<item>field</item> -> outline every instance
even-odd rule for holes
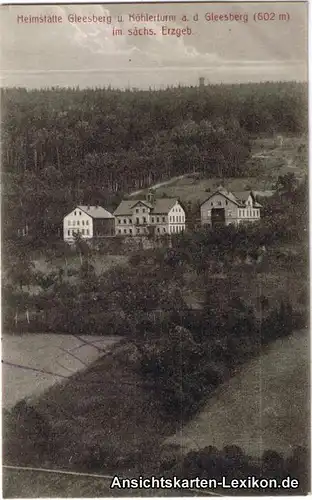
[[[259,458],[264,450],[271,449],[287,455],[297,446],[308,446],[309,396],[310,390],[308,381],[309,365],[308,331],[300,331],[287,338],[276,341],[259,357],[243,367],[241,371],[227,383],[219,387],[214,395],[195,419],[182,428],[182,437],[178,434],[171,438],[167,442],[178,444],[182,446],[185,453],[190,450],[202,449],[206,446],[213,445],[220,449],[227,445],[239,445],[247,454]]]
[[[3,335],[2,339],[3,385],[2,403],[5,408],[9,408],[22,399],[37,396],[52,385],[67,378],[76,372],[84,369],[96,359],[111,349],[112,345],[119,341],[118,337],[99,336],[77,337],[72,335],[52,334],[38,334],[8,335]]]

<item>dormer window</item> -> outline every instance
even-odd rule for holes
[[[136,209],[136,213],[139,213],[139,209],[137,207]]]
[[[74,213],[75,217],[76,215],[76,210]]]
[[[213,202],[211,202],[211,206],[213,206]]]
[[[81,216],[81,211],[79,211],[79,215]]]

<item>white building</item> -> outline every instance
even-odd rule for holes
[[[114,221],[113,215],[103,208],[99,206],[77,206],[74,210],[64,217],[63,222],[63,235],[65,241],[73,241],[75,235],[79,234],[82,239],[89,239],[96,237],[106,236],[115,234]]]
[[[257,202],[253,191],[233,192],[226,191],[224,188],[220,187],[216,192],[212,194],[202,203],[200,208],[201,214],[201,224],[209,227],[219,225],[228,225],[233,224],[237,225],[241,223],[258,221],[261,216],[260,209],[263,207]]]
[[[134,236],[152,234],[159,235],[174,234],[179,233],[185,230],[185,212],[178,199],[170,198],[162,198],[156,199],[152,193],[149,193],[146,200],[126,200],[122,201],[114,213],[115,219],[115,231],[116,235],[130,235]]]

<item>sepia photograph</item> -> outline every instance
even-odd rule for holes
[[[64,498],[202,496],[303,496],[311,492],[310,475],[310,336],[308,122],[308,3],[307,2],[182,2],[1,5],[0,10],[0,81],[2,205],[2,498]]]

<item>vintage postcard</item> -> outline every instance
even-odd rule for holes
[[[310,399],[308,149],[308,4],[300,2],[183,2],[2,5],[0,10],[1,46],[2,286],[2,381],[3,498],[146,496],[241,496],[304,495],[310,492]]]

